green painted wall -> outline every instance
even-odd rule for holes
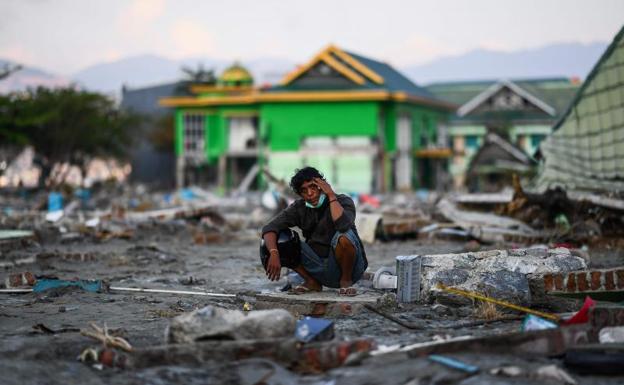
[[[183,122],[183,110],[176,108],[174,118],[175,122],[174,145],[174,149],[176,156],[180,156],[184,153]]]
[[[302,139],[308,136],[377,136],[377,124],[378,104],[374,102],[338,102],[318,103],[272,103],[264,104],[260,107],[261,115],[261,129],[268,131],[261,133],[269,138],[270,151],[289,151],[298,150]]]

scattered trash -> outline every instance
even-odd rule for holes
[[[395,274],[395,270],[387,267],[380,267],[374,274],[372,282],[373,282],[373,288],[378,289],[397,289],[398,282],[397,281],[397,277]]]
[[[33,287],[33,292],[38,293],[43,292],[52,289],[67,287],[77,287],[82,289],[88,292],[94,293],[104,291],[106,290],[106,285],[103,285],[102,281],[98,280],[69,280],[53,279],[41,278],[43,279],[38,279]]]
[[[538,368],[533,377],[538,380],[547,381],[553,381],[565,384],[574,385],[578,383],[573,379],[567,372],[555,365],[546,365]]]
[[[600,330],[599,335],[599,343],[624,343],[624,324],[623,326],[609,327],[605,327]]]
[[[81,330],[80,333],[85,336],[90,337],[101,342],[104,346],[114,348],[118,348],[123,350],[127,352],[132,352],[133,348],[125,339],[120,336],[111,335],[108,328],[105,323],[103,329],[93,322],[89,324],[92,330],[86,329]]]
[[[24,286],[33,286],[36,281],[34,274],[30,272],[25,272],[21,273],[14,273],[9,275],[5,280],[5,288],[16,288]]]
[[[516,366],[502,366],[504,367],[499,367],[493,368],[489,370],[489,374],[496,376],[512,377],[516,377],[520,376],[524,374],[524,372],[520,367]]]
[[[297,322],[295,334],[296,339],[302,342],[323,341],[327,341],[334,338],[334,322],[320,318],[314,318],[307,316]]]
[[[562,324],[565,325],[583,324],[588,322],[589,318],[589,312],[592,307],[596,304],[590,297],[586,297],[583,305],[581,309],[569,319],[563,321]]]
[[[549,329],[559,327],[556,323],[552,322],[532,314],[527,314],[524,319],[522,325],[522,331],[529,331]]]
[[[479,367],[465,363],[456,359],[439,355],[429,355],[428,358],[430,360],[448,367],[472,374],[475,374],[479,372]]]

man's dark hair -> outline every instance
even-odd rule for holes
[[[325,181],[325,178],[322,173],[320,173],[317,169],[313,167],[308,166],[301,169],[296,169],[294,174],[290,182],[290,186],[295,193],[299,194],[300,189],[303,183],[311,180],[315,178],[319,178]]]

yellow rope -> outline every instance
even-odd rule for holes
[[[492,303],[505,307],[513,309],[522,312],[535,315],[544,318],[559,322],[559,316],[552,314],[533,310],[529,308],[517,305],[511,303],[481,295],[476,293],[470,292],[455,288],[445,286],[441,283],[437,283],[437,288],[445,291],[451,293],[466,297],[473,298]]]

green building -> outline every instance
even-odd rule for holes
[[[448,118],[456,106],[436,98],[428,91],[416,85],[388,64],[329,46],[304,65],[287,74],[279,85],[263,88],[254,87],[251,75],[239,64],[225,70],[216,86],[191,86],[193,96],[161,98],[161,105],[175,108],[175,148],[177,159],[178,185],[196,182],[187,178],[198,170],[210,180],[227,189],[236,187],[251,170],[265,166],[276,177],[288,180],[295,168],[307,165],[317,166],[338,190],[352,192],[379,192],[420,188],[433,188],[444,180],[446,158],[451,154],[445,146],[444,128]],[[264,181],[261,174],[257,182],[261,188]]]
[[[487,137],[496,137],[512,146],[523,150],[528,156],[533,157],[541,141],[551,133],[552,127],[564,112],[580,86],[580,82],[574,79],[562,78],[541,79],[455,82],[431,84],[426,88],[438,98],[460,106],[448,123],[449,146],[452,150],[452,161],[449,168],[455,189],[467,187],[467,173],[472,159],[483,145]],[[494,174],[498,175],[505,171],[503,161]],[[510,167],[507,171],[511,173],[518,173],[516,169]]]

